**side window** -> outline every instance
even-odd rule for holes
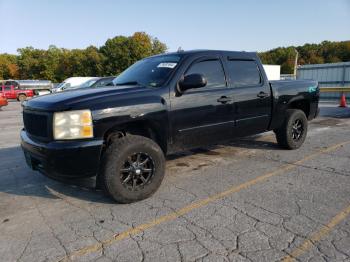
[[[100,82],[96,84],[96,88],[97,87],[107,86],[105,85],[109,82],[107,80],[105,81],[100,81]]]
[[[257,65],[255,61],[237,60],[229,60],[227,61],[228,73],[231,81],[231,86],[236,87],[253,86],[260,85],[261,83],[261,79],[260,72]]]
[[[226,86],[225,77],[221,62],[218,60],[204,60],[206,61],[201,61],[194,64],[188,69],[185,75],[193,74],[198,73],[196,74],[201,74],[207,79],[207,83],[206,87],[211,88],[220,87],[224,87]]]

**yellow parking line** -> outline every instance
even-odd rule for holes
[[[346,218],[350,213],[350,204],[334,217],[332,219],[328,224],[321,227],[321,229],[317,232],[311,235],[311,237],[305,240],[301,245],[296,248],[287,256],[281,261],[285,262],[290,262],[296,260],[294,259],[305,253],[309,250],[318,242],[324,237],[329,234],[332,229],[338,224]]]
[[[103,248],[128,237],[142,232],[148,229],[156,226],[160,224],[174,220],[179,217],[190,212],[191,211],[202,207],[217,200],[221,199],[227,196],[252,186],[267,179],[278,175],[295,168],[300,164],[307,160],[311,159],[321,154],[336,150],[340,147],[350,143],[350,140],[342,143],[331,146],[320,150],[314,153],[307,156],[300,160],[293,163],[284,165],[279,168],[278,169],[236,186],[231,187],[227,190],[199,201],[195,202],[184,207],[167,215],[162,216],[154,220],[129,229],[101,242],[97,244],[91,245],[73,252],[67,256],[58,261],[68,261],[73,260],[78,257],[94,252],[101,250]]]

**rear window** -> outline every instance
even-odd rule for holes
[[[261,79],[260,72],[257,65],[255,61],[239,60],[229,60],[227,61],[228,69],[228,73],[231,81],[231,86],[236,87],[253,86],[260,85],[261,83]]]

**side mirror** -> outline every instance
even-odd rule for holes
[[[185,91],[189,89],[199,88],[203,87],[207,85],[207,80],[203,75],[199,74],[189,74],[191,75],[184,76],[179,82],[179,88],[181,92]]]

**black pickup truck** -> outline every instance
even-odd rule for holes
[[[114,79],[114,86],[84,89],[42,96],[25,102],[23,106],[24,128],[21,132],[22,146],[28,165],[32,168],[54,178],[61,177],[82,177],[97,176],[97,180],[103,189],[118,202],[128,203],[149,197],[160,185],[165,173],[165,155],[186,149],[218,143],[241,136],[245,136],[273,130],[280,146],[288,149],[298,149],[304,141],[307,133],[308,121],[316,117],[318,113],[319,90],[318,83],[314,81],[268,81],[261,62],[255,53],[241,52],[199,50],[164,54],[150,57],[137,62]]]

